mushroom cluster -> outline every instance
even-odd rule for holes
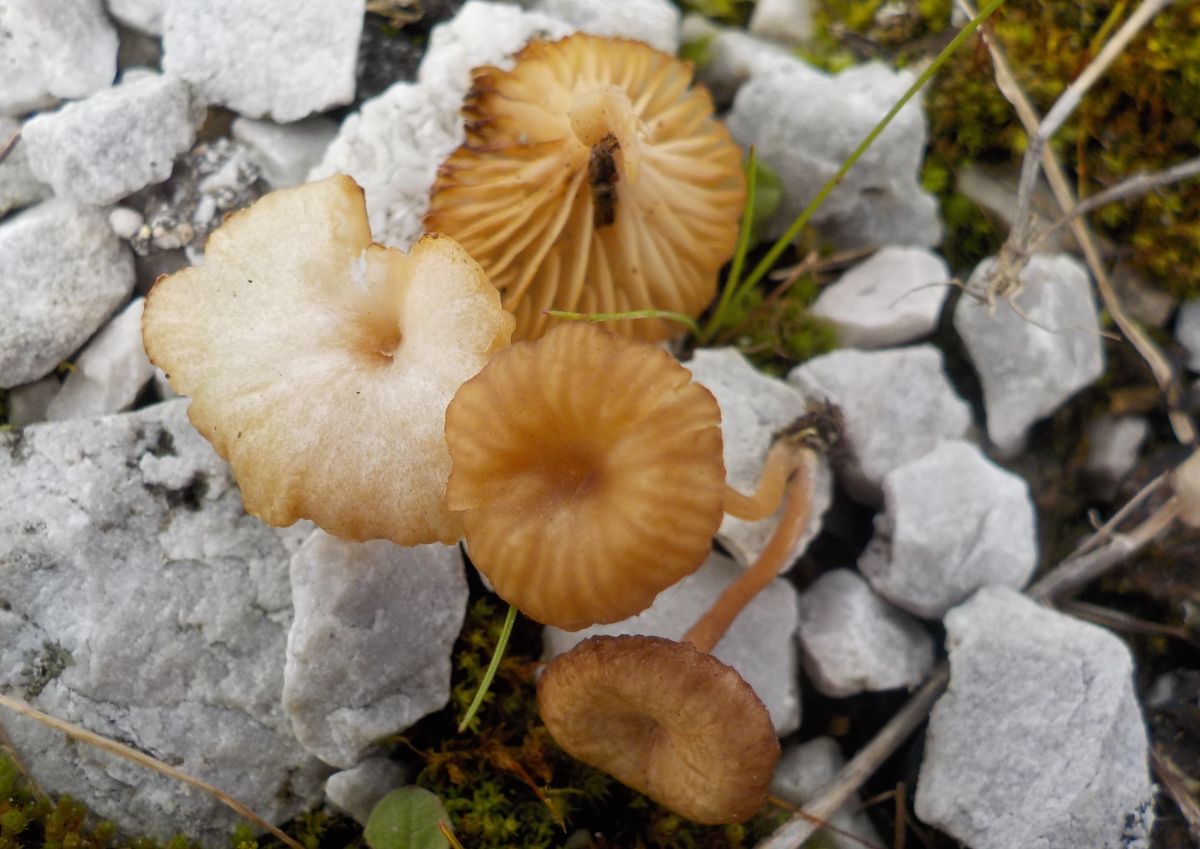
[[[638,42],[579,34],[554,42],[533,41],[521,51],[511,72],[489,67],[475,69],[473,87],[464,106],[468,139],[441,165],[425,222],[426,230],[449,234],[479,261],[517,320],[514,339],[536,339],[547,330],[547,309],[605,313],[654,309],[699,316],[715,296],[718,271],[733,253],[745,190],[740,151],[714,116],[711,98],[703,88],[692,87],[692,65]],[[616,322],[616,332],[651,342],[675,336],[680,328],[661,319]]]

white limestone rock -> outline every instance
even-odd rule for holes
[[[856,573],[847,569],[835,569],[824,574],[799,596],[799,638],[806,672],[818,690],[828,696],[840,698],[862,693],[916,686],[927,676],[933,665],[933,641],[917,620],[890,605]]]
[[[794,46],[806,41],[814,35],[813,10],[812,0],[757,0],[749,22],[749,31],[755,35]]]
[[[884,511],[875,517],[875,534],[857,565],[876,591],[893,603],[923,618],[939,618],[982,586],[997,584],[1019,589],[1027,583],[1037,563],[1036,514],[1026,481],[992,463],[971,443],[948,440],[922,456],[892,470],[883,480]]]
[[[776,71],[787,71],[808,66],[797,64],[794,56],[783,46],[763,41],[737,28],[719,27],[703,16],[690,14],[685,17],[681,26],[681,38],[683,45],[700,45],[702,58],[697,67],[697,79],[707,87],[718,105],[725,106],[731,103],[739,88],[753,76],[764,76]]]
[[[916,816],[975,849],[1141,849],[1148,848],[1154,795],[1148,773],[1146,732],[1133,688],[1131,655],[1123,642],[1109,632],[1047,609],[1005,587],[988,587],[945,616],[951,675],[948,692],[936,703],[931,716],[915,800]]]
[[[25,144],[18,139],[7,155],[0,162],[0,219],[10,211],[21,208],[50,196],[50,188],[37,179],[30,168]],[[20,122],[0,115],[0,154],[7,149],[11,140],[21,132],[22,126]]]
[[[573,31],[568,25],[542,14],[525,11],[513,5],[470,0],[453,19],[434,27],[417,83],[397,83],[344,120],[338,134],[308,178],[313,181],[338,173],[350,174],[364,190],[374,240],[406,251],[424,231],[422,223],[438,167],[466,138],[459,109],[470,84],[470,69],[483,64],[512,68],[511,56],[533,37],[559,38]]]
[[[856,66],[830,77],[794,59],[788,68],[753,77],[739,90],[726,122],[733,136],[743,146],[755,145],[759,157],[779,175],[784,195],[779,208],[764,225],[764,236],[780,236],[853,150],[914,81],[912,71],[893,71],[879,63]],[[936,245],[942,238],[936,200],[919,186],[918,177],[927,138],[926,122],[918,98],[906,105],[833,191],[811,220],[824,238],[841,248],[874,247],[891,244]]]
[[[749,495],[757,488],[764,463],[775,433],[785,428],[807,412],[807,398],[792,385],[759,372],[736,348],[697,349],[691,361],[685,363],[696,381],[713,393],[720,407],[727,484]],[[716,537],[743,567],[753,563],[778,524],[778,515],[756,522],[748,522],[726,515]],[[811,514],[806,531],[790,553],[789,561],[794,562],[821,530],[823,518],[832,501],[832,472],[827,460],[821,459],[814,477]]]
[[[455,131],[457,113],[442,108],[423,86],[398,82],[381,95],[364,103],[360,111],[347,117],[320,163],[308,176],[312,181],[339,173],[348,174],[363,188],[373,237],[382,244],[406,250],[412,246],[424,231],[422,220],[428,208],[428,199],[439,165],[462,142],[461,130]]]
[[[364,827],[375,805],[388,793],[407,782],[407,770],[400,763],[384,757],[372,757],[364,760],[351,768],[337,772],[329,777],[325,784],[325,795],[333,805],[347,814]]]
[[[118,36],[115,29],[105,16],[101,0],[5,0],[0,9],[0,115],[17,116],[49,106],[61,98],[81,98],[110,86],[117,71]]]
[[[48,407],[47,418],[52,421],[109,414],[126,410],[133,404],[141,390],[152,377],[154,369],[144,351],[141,333],[141,320],[144,304],[144,298],[137,298],[111,320],[88,344],[74,362],[75,368],[68,375],[57,395]]]
[[[1200,372],[1200,299],[1184,302],[1180,309],[1175,326],[1175,336],[1188,354],[1187,365],[1188,369],[1194,372]]]
[[[468,0],[453,18],[438,25],[430,33],[429,45],[418,72],[418,80],[443,107],[453,112],[458,136],[455,147],[463,138],[458,110],[471,85],[471,70],[487,64],[507,70],[514,66],[512,57],[532,39],[557,40],[577,30],[566,22],[539,12],[526,11],[514,5],[483,0]]]
[[[795,368],[787,378],[810,399],[825,398],[838,407],[844,415],[843,452],[837,470],[849,494],[867,504],[880,504],[884,476],[891,470],[926,453],[945,440],[965,438],[972,425],[969,407],[958,397],[944,374],[942,354],[931,345],[871,352],[840,350],[811,360]]]
[[[1023,450],[1030,427],[1038,420],[1055,412],[1067,399],[1099,378],[1105,369],[1097,309],[1086,270],[1070,256],[1035,254],[1019,275],[1021,290],[1015,297],[1016,309],[1008,298],[998,299],[993,306],[972,297],[962,297],[955,308],[954,325],[982,382],[989,439],[1004,456],[1011,457]],[[989,258],[977,267],[967,284],[968,291],[980,292],[995,261]]]
[[[289,124],[280,124],[270,121],[239,117],[232,122],[232,137],[246,145],[250,158],[259,169],[264,180],[274,189],[290,187],[304,183],[307,175],[320,161],[338,131],[338,125],[327,118],[317,117]]]
[[[945,299],[949,292],[950,272],[944,260],[933,252],[921,247],[888,246],[846,272],[839,280],[822,290],[810,311],[812,315],[825,319],[836,326],[842,347],[869,349],[889,347],[913,341],[932,332],[936,326]]]
[[[445,706],[450,697],[450,651],[463,623],[468,593],[462,558],[457,546],[435,545],[404,547],[382,540],[360,543],[344,541],[317,530],[290,561],[295,617],[288,637],[282,704],[302,745],[330,765],[346,768],[356,765],[380,738],[407,728],[422,717]]]
[[[324,767],[298,744],[279,702],[290,598],[286,569],[293,530],[275,530],[244,514],[228,467],[188,423],[183,401],[128,414],[39,425],[0,435],[0,679],[0,691],[29,700],[41,710],[147,752],[225,790],[274,823],[286,821],[320,802]],[[129,833],[148,834],[164,842],[179,831],[213,849],[227,849],[229,832],[241,819],[209,795],[89,746],[81,746],[33,721],[8,714],[3,724],[40,785],[53,794],[70,794]]]
[[[197,130],[205,111],[193,103],[188,84],[176,76],[146,73],[51,113],[37,116],[26,124],[22,137],[33,173],[53,187],[56,195],[95,207],[110,204],[148,185],[162,182],[170,176],[175,156],[191,148]]]
[[[734,621],[711,654],[737,671],[752,687],[766,706],[778,734],[782,736],[794,731],[800,724],[797,654],[793,637],[797,627],[796,592],[790,583],[778,578],[759,594]],[[655,636],[679,640],[742,571],[730,558],[714,553],[696,572],[659,594],[652,606],[640,614],[618,623],[593,626],[573,633],[547,626],[543,631],[544,659],[549,660],[569,650],[588,637],[600,635],[612,636],[625,634]]]
[[[168,0],[106,0],[111,15],[123,24],[144,33],[161,36],[163,32],[163,23],[164,9],[167,4]]]
[[[65,201],[52,198],[0,222],[0,316],[4,316],[4,332],[0,334],[0,389],[28,383],[43,377],[82,345],[129,296],[135,284],[131,252],[111,231],[102,211],[77,207]]]
[[[8,424],[16,428],[46,421],[50,404],[60,391],[61,382],[53,374],[32,383],[12,388],[7,394],[6,405]]]
[[[770,793],[798,806],[806,804],[821,794],[844,765],[844,758],[835,740],[830,737],[819,737],[800,744],[792,744],[785,747],[770,786]],[[836,849],[860,849],[886,845],[860,807],[861,800],[856,795],[828,819],[831,828],[820,832],[828,844]]]
[[[592,0],[541,0],[534,8],[538,11],[563,21],[582,31],[601,36],[637,40],[648,44],[658,50],[672,54],[678,52],[681,14],[677,6],[665,0],[612,0],[599,4]]]
[[[1088,450],[1084,471],[1106,497],[1112,497],[1118,485],[1136,466],[1140,448],[1150,433],[1150,421],[1142,416],[1119,416],[1103,415],[1091,420],[1086,427]]]
[[[163,70],[178,74],[195,86],[206,102],[222,105],[244,116],[288,122],[350,102],[354,98],[357,54],[365,9],[364,0],[309,0],[303,3],[280,3],[275,0],[206,0],[202,2],[171,2],[166,5],[163,20]]]

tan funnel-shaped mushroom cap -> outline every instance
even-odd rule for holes
[[[751,817],[763,804],[781,751],[767,710],[752,689],[733,669],[688,644],[655,637],[591,637],[549,664],[537,684],[540,715],[554,739],[568,754],[605,772],[684,817],[706,825],[739,822]]]
[[[572,323],[555,328],[539,341],[519,343],[497,354],[477,376],[463,385],[446,411],[446,437],[453,463],[447,495],[450,508],[460,510],[471,560],[491,581],[497,593],[533,619],[568,630],[622,620],[648,607],[659,592],[697,569],[711,551],[711,541],[721,521],[724,474],[719,408],[713,396],[667,353],[649,345],[620,338],[589,324]]]
[[[159,280],[148,297],[143,318],[143,338],[151,360],[166,371],[173,387],[193,399],[188,413],[194,425],[232,465],[247,511],[273,525],[284,526],[308,517],[333,535],[356,540],[384,538],[403,544],[457,541],[462,527],[443,502],[450,463],[443,436],[445,408],[456,389],[509,340],[513,321],[477,264],[452,239],[426,236],[407,255],[372,243],[361,189],[348,177],[335,178],[273,193],[228,219],[208,240],[204,263]]]
[[[725,128],[714,119],[711,98],[702,88],[691,88],[692,65],[637,42],[577,34],[554,43],[533,42],[518,54],[512,72],[486,67],[475,70],[474,86],[466,101],[467,141],[441,166],[425,227],[453,236],[480,262],[518,320],[514,339],[538,338],[546,329],[545,309],[603,312],[658,309],[698,316],[714,298],[718,270],[732,256],[745,190],[739,152]],[[659,320],[625,321],[615,329],[622,335],[653,341],[677,335],[680,326]]]

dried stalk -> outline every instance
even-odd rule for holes
[[[1086,215],[1110,203],[1122,200],[1139,197],[1161,187],[1200,175],[1200,156],[1158,172],[1136,174],[1107,189],[1078,202],[1071,210],[1031,238],[1029,250],[1034,250],[1048,238],[1070,223],[1072,219]]]
[[[1018,188],[1017,211],[1006,245],[1017,257],[1026,257],[1033,216],[1031,201],[1037,180],[1043,152],[1051,139],[1078,106],[1087,92],[1100,78],[1138,32],[1163,8],[1172,0],[1144,0],[1075,80],[1069,84],[1042,120],[1032,130],[1027,126],[1029,141],[1024,155]]]
[[[24,702],[0,693],[0,705],[64,733],[71,738],[139,764],[209,794],[241,816],[264,829],[291,849],[305,849],[300,844],[281,830],[261,817],[248,807],[215,786],[181,771],[149,755],[78,726],[59,719],[42,712]]]
[[[1169,418],[1178,440],[1189,445],[1196,443],[1196,430],[1189,417],[1181,409],[1182,389],[1171,365],[1156,345],[1127,314],[1116,293],[1106,272],[1094,239],[1082,218],[1072,217],[1068,225],[1080,246],[1103,301],[1114,322],[1146,362],[1167,401]],[[1014,107],[1030,138],[1036,135],[1040,122],[1035,109],[1019,85],[1001,48],[986,30],[981,30],[981,35],[990,54],[998,88]],[[1066,213],[1077,205],[1065,173],[1048,145],[1041,150],[1041,161],[1051,188],[1061,209]],[[1007,264],[1008,268],[998,268],[999,273],[1010,273],[1015,278],[1012,262],[1015,258],[1011,251],[1001,250],[999,258],[1007,258],[1007,263],[997,262],[998,267]],[[958,0],[960,6],[968,13],[974,12],[970,0]]]
[[[1187,788],[1187,777],[1170,758],[1163,753],[1160,746],[1156,745],[1151,748],[1150,758],[1152,767],[1159,782],[1176,804],[1188,824],[1190,835],[1195,844],[1200,846],[1200,806]]]

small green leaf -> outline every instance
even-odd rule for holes
[[[364,831],[364,836],[371,849],[447,849],[449,844],[437,825],[440,820],[449,822],[450,818],[438,796],[422,788],[409,786],[397,789],[384,796],[373,808]]]

